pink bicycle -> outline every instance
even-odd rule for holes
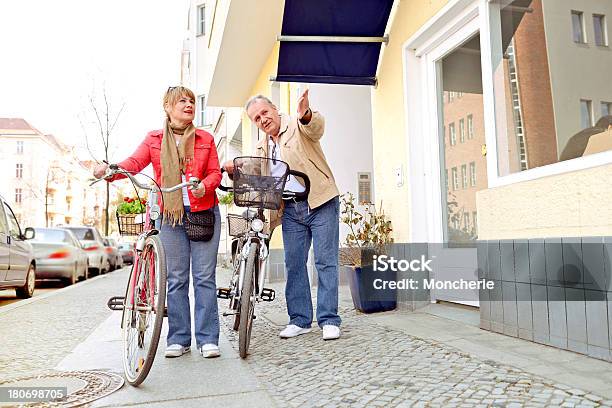
[[[145,380],[152,366],[157,350],[164,316],[166,316],[166,290],[167,274],[164,249],[154,223],[160,216],[160,208],[158,198],[160,192],[172,192],[185,187],[196,188],[199,182],[198,178],[192,178],[188,181],[169,188],[161,188],[155,183],[146,186],[140,182],[130,173],[116,165],[112,164],[105,175],[92,183],[120,174],[129,178],[135,187],[149,191],[149,198],[146,204],[146,212],[131,219],[117,215],[119,231],[122,236],[137,236],[135,247],[136,252],[124,296],[116,296],[109,299],[107,305],[112,310],[121,310],[123,314],[121,323],[123,343],[123,364],[125,377],[129,384],[137,386]]]

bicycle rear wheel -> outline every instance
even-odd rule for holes
[[[249,254],[247,258],[242,289],[240,295],[240,300],[239,347],[239,354],[242,359],[247,357],[250,341],[254,310],[255,301],[254,296],[255,261],[258,247],[256,243],[251,243]]]
[[[122,326],[123,330],[123,363],[125,376],[129,384],[137,386],[143,382],[149,373],[156,354],[163,322],[165,303],[167,274],[164,250],[160,239],[156,234],[146,238],[144,248],[138,257],[137,267],[133,268],[128,285],[126,296]]]

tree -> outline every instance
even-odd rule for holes
[[[103,161],[108,163],[109,155],[110,141],[120,116],[125,107],[125,103],[122,103],[119,109],[114,114],[112,105],[107,93],[107,89],[104,85],[101,90],[102,94],[102,102],[97,100],[94,92],[88,96],[88,103],[91,110],[89,115],[93,115],[93,122],[98,138],[93,140],[98,140],[97,147],[89,137],[84,125],[83,120],[81,120],[81,125],[84,131],[86,147],[93,160],[100,164],[93,151],[98,151],[101,145],[103,153]],[[110,188],[107,182],[106,186],[104,217],[104,233],[106,237],[109,233],[109,224]]]

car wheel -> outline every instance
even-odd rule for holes
[[[34,264],[30,264],[26,277],[26,281],[23,287],[16,288],[17,297],[24,299],[31,298],[33,295],[35,287],[35,282],[36,276]]]
[[[87,261],[84,271],[83,276],[83,280],[87,280],[89,277],[89,261]]]

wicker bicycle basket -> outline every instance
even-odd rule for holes
[[[249,228],[247,220],[240,215],[234,214],[228,214],[227,217],[228,231],[230,236],[234,237],[238,237],[243,235],[248,232]],[[262,233],[269,234],[269,223],[265,221],[264,226]]]
[[[282,202],[282,194],[289,175],[289,167],[286,162],[260,157],[236,157],[234,161],[233,188],[235,205],[242,207],[247,207],[277,210],[281,208]],[[270,175],[272,171],[275,175]]]
[[[144,231],[144,214],[119,214],[118,212],[116,213],[119,230],[119,234],[122,236],[136,236],[140,234]]]

